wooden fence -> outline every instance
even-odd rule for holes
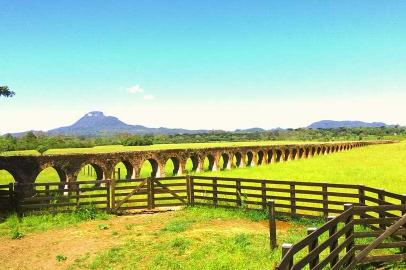
[[[18,207],[20,211],[64,208],[68,209],[83,205],[92,204],[99,208],[109,210],[153,209],[159,207],[169,207],[187,205],[209,205],[231,207],[242,207],[260,209],[266,209],[268,200],[274,200],[276,213],[305,216],[328,216],[342,213],[344,203],[350,203],[355,206],[360,205],[397,205],[406,203],[405,196],[361,185],[335,184],[311,182],[288,181],[196,176],[178,176],[180,177],[148,178],[125,180],[84,181],[23,184],[0,185],[0,200],[2,208]]]
[[[406,230],[404,227],[406,223],[406,205],[357,206],[346,204],[345,207],[346,211],[336,217],[330,217],[328,222],[318,229],[308,228],[308,236],[294,245],[286,243],[282,245],[282,260],[277,268],[278,270],[305,269],[324,269],[329,266],[331,270],[340,269],[353,269],[356,265],[375,262],[379,262],[402,261],[406,259],[406,253],[404,253],[406,246]],[[387,249],[400,248],[400,253],[395,254]]]

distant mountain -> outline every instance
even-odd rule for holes
[[[378,127],[387,126],[387,124],[380,122],[373,122],[371,123],[359,121],[341,121],[327,120],[323,120],[321,121],[315,122],[308,126],[307,128],[314,129],[328,129],[344,127],[348,128],[361,127]]]
[[[262,128],[250,128],[248,129],[236,129],[235,132],[238,133],[249,133],[262,132],[266,132],[266,130]]]
[[[130,125],[123,122],[116,117],[110,116],[105,116],[103,112],[98,111],[94,111],[86,114],[72,125],[49,130],[46,134],[53,135],[59,134],[81,136],[93,136],[108,135],[120,133],[141,134],[183,134],[200,133],[213,132],[209,130],[200,130],[174,129],[162,127],[156,128],[151,128],[140,125]]]

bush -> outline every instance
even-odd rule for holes
[[[11,235],[11,239],[15,240],[16,239],[20,239],[24,237],[24,234],[19,231],[16,229],[17,230],[13,230]]]
[[[90,206],[79,206],[75,211],[75,215],[81,220],[92,220],[96,219],[99,213],[98,209],[93,205],[88,205]]]

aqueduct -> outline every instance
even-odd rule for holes
[[[192,163],[192,171],[199,172],[203,170],[204,162],[208,158],[208,170],[213,171],[238,167],[255,166],[261,166],[273,163],[312,157],[316,155],[325,155],[331,153],[374,144],[391,143],[387,141],[358,141],[356,142],[346,142],[276,145],[229,147],[218,147],[198,149],[178,149],[122,152],[90,154],[68,154],[33,156],[0,156],[0,170],[7,170],[14,178],[16,183],[34,183],[40,172],[49,167],[54,168],[62,182],[77,180],[80,170],[84,165],[89,164],[94,167],[97,180],[111,179],[116,164],[122,162],[126,168],[127,172],[126,179],[135,178],[139,176],[142,165],[145,161],[149,161],[152,168],[151,177],[160,177],[164,176],[166,161],[171,160],[174,166],[173,175],[181,175],[185,173],[186,163],[189,158]]]

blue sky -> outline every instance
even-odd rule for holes
[[[1,120],[0,133],[31,129],[46,129],[69,124],[88,111],[100,110],[134,124],[191,128],[218,128],[229,129],[259,126],[265,128],[280,127],[299,127],[321,119],[351,119],[406,124],[405,113],[401,102],[406,96],[406,1],[176,1],[44,1],[0,0],[0,84],[9,86],[18,94],[12,99],[0,99],[0,113],[13,115],[13,120]]]

